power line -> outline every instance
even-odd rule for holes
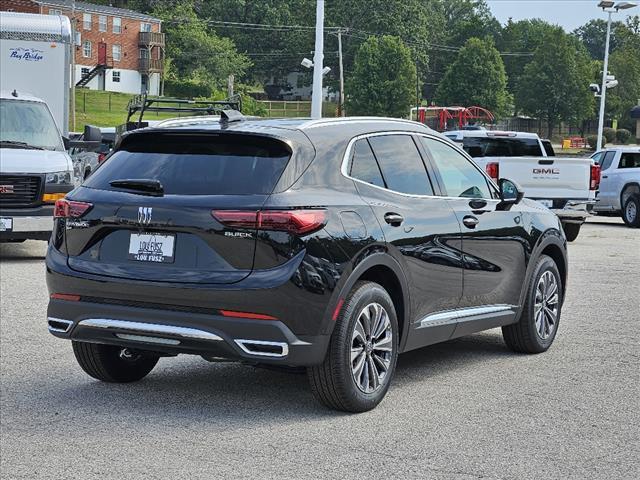
[[[280,32],[309,31],[315,31],[315,26],[295,25],[263,24],[243,22],[235,22],[205,19],[171,19],[164,22],[171,24],[200,23],[212,26],[218,25],[227,28],[232,28],[250,30]],[[363,30],[344,27],[325,27],[324,31],[330,34],[340,31],[346,36],[359,39],[364,40],[371,36],[381,37],[386,34],[368,32]],[[462,47],[445,45],[424,41],[423,42],[413,41],[401,38],[403,42],[409,46],[420,48],[426,48],[451,53],[458,53]],[[533,56],[533,52],[498,52],[502,56]]]

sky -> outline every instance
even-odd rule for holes
[[[503,24],[511,17],[514,21],[533,18],[539,18],[564,27],[566,31],[571,31],[589,21],[596,18],[607,19],[607,14],[597,7],[599,0],[486,0],[496,18]],[[624,21],[627,16],[640,15],[640,6],[611,15],[614,20]]]

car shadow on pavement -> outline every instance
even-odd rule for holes
[[[46,242],[27,241],[23,243],[16,243],[6,242],[0,243],[0,261],[12,261],[16,260],[20,261],[25,260],[35,260],[40,261],[44,260],[46,252]],[[43,244],[38,247],[37,243]]]
[[[60,389],[49,391],[47,405],[64,405],[73,412],[76,419],[98,415],[107,419],[115,415],[125,422],[128,417],[137,423],[142,417],[153,423],[159,421],[188,423],[219,422],[228,427],[244,428],[248,423],[272,424],[306,422],[310,420],[346,415],[323,407],[312,396],[306,375],[282,372],[231,363],[208,363],[193,357],[181,357],[177,360],[170,358],[162,359],[154,371],[142,381],[129,384],[115,384],[101,383],[86,377],[74,376],[73,380],[59,384]],[[412,389],[416,382],[423,382],[440,375],[455,375],[456,369],[463,369],[470,364],[485,362],[489,359],[515,355],[506,348],[499,335],[491,332],[463,338],[413,351],[400,356],[395,378],[391,387],[393,393],[402,395],[403,388]]]

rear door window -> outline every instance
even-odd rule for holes
[[[433,190],[423,162],[419,152],[411,136],[407,135],[394,134],[369,137],[369,141],[381,170],[388,189],[402,193],[418,195],[434,195]]]
[[[151,179],[161,181],[165,194],[188,195],[226,195],[267,194],[271,193],[285,168],[291,155],[289,148],[279,141],[265,137],[242,135],[214,135],[140,134],[125,140],[120,150],[116,152],[84,183],[85,187],[107,190],[120,190],[111,186],[110,181],[118,179]]]
[[[619,164],[619,168],[640,168],[640,152],[625,152],[621,154],[621,158]]]
[[[368,142],[366,139],[361,139],[355,142],[353,150],[353,155],[350,172],[350,177],[381,187],[385,188],[385,185],[379,166]]]

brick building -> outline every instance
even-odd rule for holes
[[[75,19],[75,60],[76,66],[75,77],[77,86],[95,89],[136,94],[147,92],[152,95],[161,95],[164,63],[165,34],[161,32],[161,20],[144,14],[125,9],[68,0],[0,0],[0,10],[57,15],[64,15],[70,18],[73,26]],[[73,14],[73,3],[75,3],[75,14]]]

